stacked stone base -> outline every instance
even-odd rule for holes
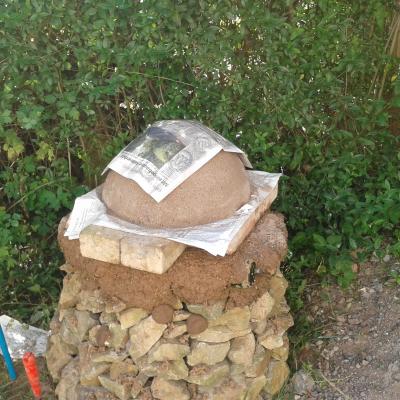
[[[139,307],[106,290],[100,287],[88,289],[85,274],[75,265],[67,264],[62,267],[67,273],[60,299],[58,311],[52,322],[47,362],[52,377],[57,382],[56,393],[60,400],[141,399],[180,400],[237,399],[250,400],[267,399],[279,392],[289,373],[286,362],[289,348],[286,332],[293,323],[284,295],[288,285],[278,268],[254,269],[254,260],[250,266],[247,282],[231,284],[233,292],[227,291],[221,298],[193,303],[183,296],[152,307]],[[237,290],[246,292],[247,305],[233,300]],[[127,290],[140,290],[140,280],[134,286],[127,281]],[[277,251],[279,260],[282,256],[282,252]],[[254,274],[263,275],[254,279]],[[157,286],[153,294],[157,296]],[[248,258],[244,265],[249,265]]]

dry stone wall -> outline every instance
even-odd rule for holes
[[[189,302],[188,295],[178,296],[174,291],[174,301],[163,302],[157,291],[166,284],[164,275],[156,275],[162,284],[158,287],[155,280],[152,290],[159,303],[134,301],[132,296],[121,296],[121,285],[116,285],[114,294],[109,289],[105,290],[99,279],[98,285],[90,286],[82,268],[87,265],[83,257],[66,256],[68,263],[62,267],[66,274],[57,312],[52,321],[47,360],[50,373],[57,383],[56,392],[60,400],[144,399],[175,400],[194,400],[228,399],[259,400],[261,395],[267,399],[278,393],[290,372],[286,363],[289,349],[287,330],[293,323],[284,295],[287,287],[287,282],[278,268],[260,268],[250,256],[256,243],[265,247],[253,252],[258,261],[261,254],[275,254],[278,264],[284,255],[283,235],[274,235],[260,228],[277,216],[270,214],[265,217],[254,230],[257,235],[240,250],[247,257],[235,258],[235,274],[241,277],[236,284],[226,277],[226,257],[220,258],[222,279],[229,281],[229,287],[217,299],[213,291],[202,295],[203,302]],[[143,292],[143,282],[126,280],[125,290]],[[218,278],[217,274],[208,277],[210,286]],[[234,302],[236,292],[247,293]],[[202,274],[202,267],[199,263],[195,274]],[[261,265],[271,265],[271,260],[265,260]],[[111,268],[117,266],[103,263]],[[189,270],[193,273],[193,265]],[[187,293],[182,289],[179,293]]]

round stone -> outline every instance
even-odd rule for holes
[[[102,198],[108,209],[109,213],[122,219],[139,225],[158,228],[168,227],[172,228],[185,227],[205,224],[230,217],[243,205],[250,199],[250,185],[244,165],[237,154],[221,151],[174,190],[165,198],[159,204],[149,195],[133,180],[126,178],[111,170],[108,173],[102,192]]]
[[[206,330],[208,327],[208,323],[207,319],[206,319],[200,315],[196,314],[191,314],[193,315],[190,315],[186,322],[187,326],[187,330],[189,334],[194,335],[199,334]]]
[[[155,321],[160,324],[166,324],[170,323],[173,319],[174,310],[171,306],[164,304],[158,306],[154,308],[152,312],[152,316]]]

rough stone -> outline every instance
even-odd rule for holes
[[[126,309],[126,304],[119,299],[118,297],[114,296],[112,296],[111,299],[107,299],[106,301],[105,308],[105,312],[108,313],[118,313]]]
[[[190,347],[187,345],[176,343],[159,343],[154,346],[150,351],[148,356],[149,358],[149,362],[158,362],[170,360],[177,360],[181,359],[187,355],[188,355],[190,351]]]
[[[289,369],[286,362],[273,360],[269,365],[268,370],[266,375],[267,381],[264,387],[264,391],[272,396],[279,392],[289,375]]]
[[[79,346],[79,361],[80,381],[81,385],[86,386],[96,386],[100,385],[98,377],[109,369],[110,365],[111,364],[103,362],[97,363],[92,362],[92,355],[97,352],[96,348],[95,348],[87,343],[84,343]]]
[[[124,348],[128,340],[128,331],[127,329],[123,329],[119,323],[112,323],[108,325],[110,332],[111,337],[110,337],[109,341],[105,343],[107,347],[108,346],[117,350],[120,349]]]
[[[211,344],[204,342],[199,342],[195,341],[192,345],[190,354],[187,358],[187,362],[190,366],[194,366],[199,364],[212,365],[216,364],[223,361],[227,355],[230,348],[230,341],[215,344]]]
[[[246,394],[245,400],[258,400],[260,394],[267,382],[267,378],[263,375],[261,375],[254,379],[247,379],[247,384],[248,390]]]
[[[134,363],[130,360],[127,360],[123,361],[117,361],[112,363],[110,367],[110,378],[113,380],[117,380],[121,375],[128,374],[131,376],[135,376],[138,374],[138,370],[137,366],[133,364]]]
[[[275,301],[273,297],[267,292],[266,292],[250,306],[251,317],[251,321],[261,321],[266,319],[270,314],[273,308]]]
[[[271,278],[269,283],[270,283],[269,291],[270,295],[274,298],[275,302],[278,303],[282,301],[284,297],[284,295],[288,286],[288,282],[287,281],[284,277],[277,273],[277,274],[272,277]]]
[[[254,354],[252,363],[245,371],[246,377],[250,377],[254,378],[264,374],[271,361],[271,352],[266,349],[260,345],[256,345],[255,353]]]
[[[114,264],[119,264],[121,260],[120,257],[120,241],[125,236],[124,232],[104,227],[92,225],[90,225],[81,232],[79,237],[80,249],[82,256]]]
[[[174,322],[178,322],[187,320],[191,314],[188,312],[184,310],[179,310],[174,312],[173,321]]]
[[[293,393],[299,395],[307,395],[311,393],[315,385],[314,379],[305,371],[301,369],[301,370],[298,371],[292,376],[291,383]]]
[[[234,338],[231,343],[231,347],[228,356],[229,359],[232,363],[237,364],[249,365],[252,363],[253,357],[255,350],[255,339],[253,333],[250,333],[245,336]]]
[[[128,351],[134,361],[146,354],[150,349],[160,338],[168,325],[163,324],[159,324],[150,316],[141,321],[136,325],[130,328],[129,332],[130,340],[130,344],[128,347]]]
[[[97,325],[95,326],[89,330],[89,339],[90,343],[98,347],[103,347],[107,344],[108,344],[111,338],[111,334],[108,326],[106,325]]]
[[[259,338],[259,343],[267,349],[272,350],[280,347],[283,346],[284,342],[283,343],[283,338],[281,335],[277,335],[273,333],[269,330],[266,334]]]
[[[221,315],[217,318],[209,321],[209,327],[225,326],[229,328],[234,331],[239,331],[244,330],[249,328],[250,316],[250,311],[248,306],[243,307],[236,307],[229,310]]]
[[[88,311],[95,313],[100,313],[105,311],[105,306],[106,302],[102,294],[101,290],[98,289],[94,290],[81,290],[79,297],[79,301],[76,306],[77,310]]]
[[[114,394],[121,400],[128,400],[130,396],[131,392],[131,385],[129,384],[120,383],[109,378],[105,376],[99,376],[99,380],[102,386],[106,389]]]
[[[183,359],[179,359],[172,361],[167,361],[150,363],[146,362],[145,364],[139,366],[140,370],[146,375],[150,377],[158,376],[164,379],[169,380],[177,380],[186,379],[188,375],[188,367]]]
[[[217,301],[211,304],[187,304],[187,307],[189,311],[195,314],[198,314],[209,320],[215,319],[221,316],[224,310],[226,301]]]
[[[105,362],[112,363],[125,360],[128,356],[129,355],[125,352],[117,352],[113,350],[108,350],[104,351],[100,350],[91,355],[91,358],[92,362],[97,363],[101,363]]]
[[[186,324],[188,333],[193,335],[198,334],[205,331],[208,327],[208,320],[200,315],[194,314],[193,314],[189,316],[189,317]]]
[[[141,308],[130,308],[118,314],[118,318],[121,324],[121,328],[123,329],[127,329],[133,326],[143,319],[144,318],[148,316],[148,312],[145,310]]]
[[[226,326],[215,326],[207,328],[204,332],[196,335],[191,335],[192,338],[202,342],[217,343],[226,342],[234,338],[246,335],[252,331],[250,329],[240,330],[232,330]]]
[[[287,335],[283,336],[283,345],[280,347],[276,348],[271,351],[272,358],[276,359],[277,360],[285,361],[288,359],[289,351],[289,341]]]
[[[63,368],[60,381],[57,386],[55,390],[56,395],[58,396],[58,400],[78,400],[77,387],[79,383],[79,363],[77,359],[74,359],[67,365]]]
[[[160,324],[167,324],[173,321],[174,309],[170,306],[166,304],[162,304],[154,308],[152,312],[152,316],[155,321]]]
[[[79,273],[72,273],[65,276],[63,280],[63,286],[62,290],[60,294],[59,303],[59,308],[69,308],[75,306],[79,300],[79,295],[81,288],[81,277]]]
[[[49,338],[49,345],[48,349],[46,353],[46,360],[48,369],[53,380],[58,381],[60,377],[61,370],[72,360],[72,356],[70,352],[68,352],[68,345],[62,341],[59,335],[54,335]]]
[[[115,313],[108,313],[104,311],[104,312],[101,313],[100,316],[99,320],[101,324],[109,324],[115,322],[117,322],[117,314]]]
[[[153,395],[156,399],[163,400],[190,400],[190,394],[187,388],[186,383],[179,381],[172,381],[166,380],[155,376],[151,385],[151,390]]]
[[[234,376],[236,377],[227,378],[218,385],[214,387],[199,387],[200,396],[202,400],[242,400],[246,399],[247,400],[246,395],[247,390],[246,385],[244,378],[239,376]]]
[[[142,373],[139,373],[136,377],[131,380],[132,387],[131,390],[131,395],[135,400],[139,394],[148,380],[150,378],[149,377]]]
[[[278,316],[272,321],[277,335],[283,335],[288,329],[294,325],[293,317],[289,314]]]
[[[187,327],[185,322],[180,323],[178,322],[167,327],[166,331],[164,332],[163,337],[167,339],[173,339],[177,338],[181,336],[187,332]]]
[[[63,341],[68,344],[75,346],[77,346],[85,339],[90,328],[91,328],[97,324],[97,321],[91,316],[89,312],[85,311],[75,311],[67,314],[61,323],[60,331],[60,335]]]
[[[224,380],[229,374],[230,370],[228,362],[224,361],[224,362],[210,366],[199,365],[192,368],[189,375],[186,379],[188,382],[203,386],[212,387],[218,384]]]

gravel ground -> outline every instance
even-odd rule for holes
[[[400,263],[387,258],[385,263],[371,262],[361,266],[356,281],[349,290],[343,291],[336,286],[314,288],[308,292],[309,317],[315,326],[322,325],[322,331],[318,338],[300,354],[301,362],[311,365],[310,372],[316,383],[313,388],[305,388],[303,396],[292,393],[291,398],[298,399],[337,400],[400,400],[400,287],[391,274],[395,273],[400,274]]]

